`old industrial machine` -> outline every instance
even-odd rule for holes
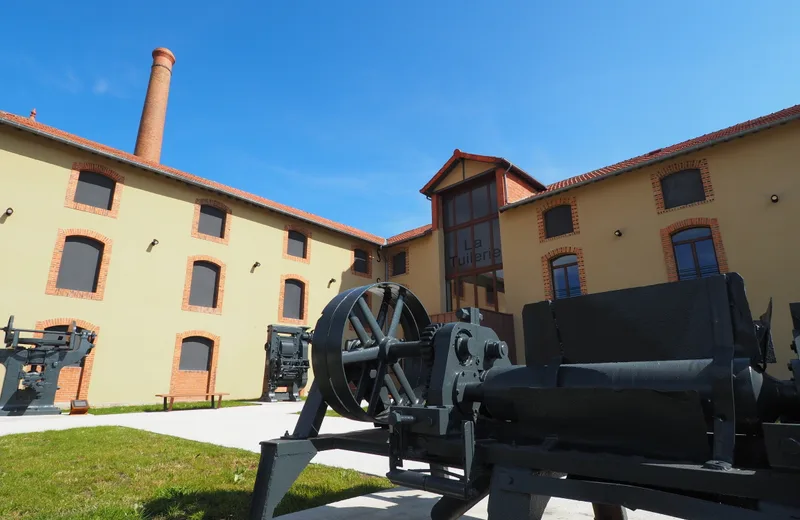
[[[14,328],[14,316],[11,316],[6,327],[0,328],[4,333],[4,348],[0,349],[0,361],[5,367],[5,374],[0,395],[0,415],[44,415],[61,414],[61,409],[54,405],[60,371],[64,367],[80,362],[94,347],[96,333],[88,330],[79,330],[74,322],[65,333],[54,333],[49,331]],[[25,333],[34,335],[23,337]]]
[[[772,358],[771,309],[756,320],[751,314],[742,277],[733,272],[699,279],[612,291],[526,305],[522,311],[526,365],[511,364],[506,344],[491,329],[481,326],[478,309],[460,309],[460,322],[434,325],[416,296],[402,286],[384,282],[339,293],[325,308],[310,339],[315,380],[293,433],[263,444],[251,509],[251,519],[266,520],[308,462],[321,450],[338,449],[388,456],[387,478],[398,485],[442,495],[429,514],[435,520],[459,518],[488,494],[489,520],[540,519],[551,496],[593,503],[596,520],[627,518],[627,509],[640,509],[687,519],[784,520],[800,518],[800,402],[798,393],[800,360],[791,360],[792,380],[780,380],[766,373],[767,361]],[[373,423],[374,427],[345,434],[319,434],[327,406],[349,419]],[[800,304],[791,304],[796,349],[800,336]],[[376,317],[363,296],[368,292],[383,302]],[[406,461],[422,462],[426,470],[403,468]],[[351,324],[357,338],[348,338],[347,323]]]
[[[261,401],[271,402],[276,400],[276,390],[280,387],[285,387],[288,401],[296,401],[299,397],[299,391],[307,385],[307,373],[309,368],[308,345],[311,336],[307,327],[278,325],[269,325],[267,342],[265,344],[265,349],[267,353],[264,382]]]

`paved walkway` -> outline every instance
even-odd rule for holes
[[[0,417],[0,435],[107,425],[125,426],[177,437],[247,450],[258,453],[261,441],[280,437],[288,430],[293,430],[303,403],[277,402],[250,406],[215,409],[184,410],[167,412],[104,415],[20,417]],[[421,491],[396,488],[391,490],[346,500],[318,508],[282,516],[281,520],[343,520],[426,519],[438,496]],[[388,470],[388,459],[384,457],[334,450],[318,453],[312,462],[355,470],[374,475],[384,476]],[[544,516],[546,520],[593,519],[591,504],[561,499],[552,499]],[[373,427],[368,423],[360,423],[337,417],[325,417],[321,433],[341,433]],[[486,519],[488,499],[484,499],[464,516],[465,520]],[[629,520],[667,520],[672,518],[643,511],[628,511]],[[410,462],[404,466],[410,469],[425,467],[421,464]]]

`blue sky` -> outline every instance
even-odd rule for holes
[[[430,204],[418,191],[457,148],[473,153],[504,156],[546,184],[793,105],[800,102],[800,38],[796,31],[800,3],[792,0],[761,2],[730,0],[647,2],[629,0],[589,1],[362,1],[312,2],[244,1],[227,3],[206,1],[50,2],[3,2],[0,42],[0,110],[26,115],[36,107],[39,121],[132,153],[154,47],[168,46],[176,55],[161,162],[384,236],[429,223]]]

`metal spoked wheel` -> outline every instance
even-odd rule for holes
[[[344,417],[365,422],[386,423],[388,406],[416,404],[424,401],[432,357],[429,341],[422,340],[424,331],[431,323],[429,315],[417,297],[403,285],[387,282],[355,288],[341,293],[326,306],[315,328],[311,355],[315,379],[323,397],[330,407]],[[381,303],[376,314],[370,307],[369,301]]]

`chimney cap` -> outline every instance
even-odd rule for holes
[[[174,65],[176,59],[173,53],[168,49],[164,47],[158,47],[152,51],[152,56],[154,59],[160,56],[166,57]]]

